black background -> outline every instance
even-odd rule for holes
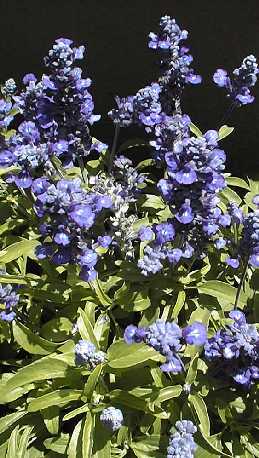
[[[88,50],[83,66],[94,82],[92,89],[96,106],[95,112],[103,115],[102,119],[93,129],[93,134],[103,141],[110,142],[114,129],[106,114],[113,105],[113,96],[134,94],[137,90],[156,78],[158,70],[156,66],[156,53],[147,48],[147,36],[150,31],[156,31],[160,15],[168,14],[175,17],[180,26],[190,32],[188,44],[194,57],[194,69],[204,77],[202,86],[187,89],[184,99],[184,110],[202,130],[218,127],[228,105],[223,90],[217,89],[210,80],[215,68],[225,68],[229,70],[238,67],[245,56],[253,52],[259,59],[259,0],[127,0],[91,0],[0,0],[0,35],[1,81],[13,76],[18,83],[25,73],[32,72],[38,74],[43,71],[42,58],[51,46],[54,39],[62,36],[73,39],[78,44],[87,44]],[[236,127],[235,134],[225,141],[224,147],[228,155],[228,165],[232,172],[239,175],[251,174],[255,178],[259,173],[259,82],[256,89],[257,101],[253,104],[236,110],[227,123]],[[122,137],[126,138],[130,132],[124,131]],[[132,135],[139,135],[139,132],[130,130]]]

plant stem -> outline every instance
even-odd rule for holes
[[[230,116],[231,115],[233,111],[236,106],[236,103],[232,102],[226,111],[221,119],[220,123],[219,128],[223,125],[229,120]]]
[[[78,162],[80,167],[82,179],[84,184],[86,183],[84,172],[84,164],[83,160],[81,156],[78,156]]]
[[[109,162],[108,171],[110,172],[112,167],[113,161],[115,155],[117,144],[118,139],[119,135],[120,126],[117,124],[115,126],[115,131],[113,141],[110,157]]]
[[[235,300],[234,308],[235,310],[238,306],[238,303],[241,292],[245,278],[248,266],[248,262],[249,258],[247,257],[245,261],[244,268],[240,281],[239,285],[238,286],[237,292]]]

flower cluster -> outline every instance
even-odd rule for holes
[[[204,347],[205,358],[214,364],[218,376],[229,376],[237,383],[246,387],[250,387],[255,382],[259,379],[259,334],[255,326],[246,322],[245,315],[240,311],[234,309],[229,315],[233,323],[220,330],[211,338],[207,342]]]
[[[199,84],[201,81],[201,76],[194,73],[194,70],[190,66],[193,60],[192,56],[189,53],[189,48],[180,43],[188,38],[188,32],[185,30],[181,30],[175,20],[169,16],[163,16],[160,21],[160,29],[158,34],[151,32],[149,35],[149,47],[160,51],[161,59],[161,65],[163,72],[160,82],[162,86],[169,90],[173,88],[176,90],[182,89],[187,84]]]
[[[239,239],[235,240],[228,232],[222,237],[216,238],[215,245],[217,249],[222,249],[227,248],[228,256],[225,263],[235,269],[239,267],[241,259],[246,265],[246,262],[253,267],[259,267],[259,212],[258,208],[259,204],[259,196],[255,195],[252,202],[257,206],[256,210],[245,214],[242,209],[237,206],[234,202],[229,205],[228,212],[224,217],[226,218],[230,218],[231,223],[230,228],[236,227],[238,231],[241,235]]]
[[[94,267],[97,262],[97,253],[93,248],[94,240],[94,236],[91,230],[97,216],[102,210],[112,207],[112,202],[109,196],[87,192],[82,188],[80,179],[69,180],[61,179],[56,184],[51,182],[46,179],[37,179],[33,181],[32,190],[36,198],[35,206],[35,212],[40,221],[39,231],[46,240],[44,244],[37,248],[37,254],[39,259],[50,257],[53,262],[58,265],[70,263],[80,264],[81,268],[81,278],[86,281],[90,281],[94,279],[96,275]],[[51,242],[47,242],[50,237]]]
[[[259,208],[256,211],[248,213],[243,219],[243,231],[240,249],[242,255],[246,258],[248,257],[249,264],[250,264],[254,267],[259,267]]]
[[[109,429],[113,431],[114,432],[118,430],[122,426],[124,418],[122,413],[120,409],[116,409],[116,408],[112,406],[107,408],[106,408],[101,412],[100,417],[101,422]]]
[[[189,67],[193,59],[187,47],[181,45],[181,42],[187,38],[188,32],[180,29],[175,20],[168,16],[163,16],[160,22],[160,30],[158,34],[152,33],[149,34],[149,47],[153,49],[159,49],[161,52],[161,75],[157,82],[154,82],[138,91],[135,96],[129,96],[125,98],[117,97],[115,99],[117,105],[116,109],[110,111],[109,114],[114,123],[122,127],[126,127],[133,123],[144,126],[147,132],[149,132],[158,125],[164,122],[170,122],[169,116],[173,114],[175,110],[179,112],[178,99],[183,89],[186,84],[197,84],[201,82],[201,77],[193,72],[195,71]]]
[[[169,445],[167,449],[167,458],[193,458],[197,446],[194,441],[193,435],[197,432],[197,429],[193,422],[189,420],[182,420],[176,422],[174,430],[171,435],[169,439]]]
[[[206,330],[203,324],[199,322],[195,322],[182,330],[175,322],[167,322],[161,319],[157,319],[154,323],[147,327],[141,327],[139,328],[133,325],[129,325],[125,330],[124,335],[124,339],[127,344],[138,343],[143,342],[156,350],[166,358],[166,362],[161,365],[160,368],[163,372],[167,372],[175,374],[182,372],[184,368],[179,352],[183,349],[183,344],[198,345],[202,345],[206,342],[207,336]]]
[[[1,99],[0,100],[0,129],[7,129],[12,121],[13,120],[13,116],[11,113],[12,108],[13,106],[11,101],[6,100],[3,98]]]
[[[9,284],[3,285],[1,283],[0,288],[0,304],[5,306],[5,310],[1,311],[0,314],[0,318],[4,321],[8,321],[8,322],[12,321],[15,317],[16,316],[15,309],[19,301],[19,296],[13,286]]]
[[[79,341],[75,346],[75,364],[78,366],[85,366],[89,367],[89,369],[93,370],[96,366],[105,362],[106,360],[106,353],[102,351],[96,349],[95,345],[91,342],[84,340],[79,340]]]
[[[139,265],[144,275],[158,272],[162,267],[161,259],[166,259],[172,264],[176,264],[182,258],[189,258],[193,256],[203,257],[208,241],[217,239],[220,228],[229,226],[232,218],[227,214],[223,214],[218,205],[220,201],[218,194],[226,185],[223,173],[226,157],[225,152],[218,148],[218,132],[210,130],[201,138],[187,137],[185,127],[182,139],[175,138],[169,150],[165,149],[170,145],[163,147],[163,129],[160,129],[161,136],[160,149],[163,153],[167,167],[166,172],[167,177],[159,180],[158,187],[163,197],[170,207],[173,217],[169,222],[154,226],[155,236],[150,245],[145,248],[143,258],[139,260]],[[176,239],[177,233],[182,235]],[[171,242],[176,238],[175,244]]]
[[[76,66],[76,62],[84,57],[84,46],[73,47],[73,43],[70,39],[61,38],[56,41],[44,61],[48,74],[44,74],[39,82],[34,74],[27,74],[23,79],[25,89],[12,97],[15,102],[15,107],[19,109],[23,119],[17,133],[11,136],[0,155],[1,162],[6,161],[8,165],[17,165],[21,170],[16,179],[14,175],[13,180],[17,186],[26,188],[31,186],[33,178],[40,177],[43,172],[48,172],[51,164],[51,158],[55,156],[66,166],[76,163],[77,159],[87,156],[92,149],[99,152],[103,145],[97,142],[93,143],[89,131],[89,125],[101,118],[93,114],[94,107],[92,97],[88,90],[92,81],[88,78],[82,78],[82,70]],[[6,128],[12,119],[8,114],[12,106],[11,102],[2,100],[0,104],[0,120]],[[10,94],[10,84],[8,86]]]
[[[110,217],[107,229],[110,239],[114,247],[118,245],[125,256],[132,258],[134,254],[133,242],[136,237],[136,232],[134,229],[134,224],[137,220],[136,214],[129,214],[130,210],[131,204],[135,202],[137,197],[140,192],[140,187],[143,183],[145,179],[144,175],[138,172],[132,165],[132,161],[122,155],[115,157],[111,174],[108,178],[104,175],[99,175],[91,180],[93,184],[92,190],[100,194],[104,193],[111,198],[113,206],[113,213]]]
[[[214,82],[220,87],[226,88],[227,93],[234,105],[238,105],[239,106],[249,104],[254,101],[254,97],[251,93],[251,88],[256,84],[257,80],[257,76],[259,72],[258,65],[256,59],[253,55],[248,55],[243,61],[240,67],[234,70],[232,77],[228,75],[227,71],[223,69],[219,69],[214,73],[213,78]]]

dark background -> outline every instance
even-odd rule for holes
[[[74,39],[77,44],[87,44],[88,50],[87,57],[83,64],[84,69],[93,80],[92,91],[94,95],[96,107],[95,112],[103,115],[102,120],[93,127],[93,134],[103,141],[110,142],[113,134],[113,126],[105,114],[114,105],[112,96],[134,94],[137,90],[156,78],[157,73],[156,60],[156,53],[149,50],[146,43],[149,31],[156,31],[160,15],[168,14],[175,17],[180,26],[190,31],[189,42],[194,59],[194,69],[204,77],[202,86],[187,89],[184,100],[184,110],[202,130],[218,127],[228,105],[223,90],[216,88],[210,80],[215,69],[220,67],[230,70],[239,66],[245,56],[253,52],[259,59],[259,0],[127,0],[91,0],[0,0],[1,11],[0,30],[1,81],[13,76],[18,83],[26,72],[42,73],[42,58],[47,52],[55,38],[62,36]],[[234,174],[242,175],[249,174],[255,177],[259,175],[259,82],[254,92],[258,97],[254,104],[236,110],[227,123],[236,127],[235,134],[225,141],[224,147],[228,155],[228,166]],[[124,130],[122,140],[129,134]],[[140,135],[136,129],[131,134]]]

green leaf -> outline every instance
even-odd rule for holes
[[[146,412],[149,412],[149,408],[148,403],[145,399],[143,399],[125,391],[118,389],[117,389],[110,392],[110,399],[114,400],[115,402],[126,406],[130,408]]]
[[[32,388],[31,382],[36,382],[34,381],[65,377],[68,369],[67,355],[52,355],[44,357],[28,365],[21,369],[4,383],[0,384],[0,398],[3,403],[9,402],[10,398],[13,400],[21,396],[20,387],[21,387],[30,383],[28,386]]]
[[[79,309],[79,315],[80,315],[77,321],[77,323],[79,330],[82,339],[90,341],[98,347],[98,342],[94,333],[94,330],[90,321],[85,311],[80,308]]]
[[[92,456],[93,438],[94,418],[93,420],[92,413],[88,412],[84,423],[82,435],[82,458],[88,458]]]
[[[34,254],[35,248],[41,243],[36,240],[21,240],[23,241],[12,243],[14,244],[10,245],[0,252],[0,262],[3,263],[8,263],[22,256],[33,257],[34,257]]]
[[[242,188],[248,190],[250,190],[250,188],[248,184],[245,180],[241,179],[242,178],[234,177],[231,176],[226,178],[226,181],[229,186],[232,186]]]
[[[206,405],[202,397],[197,394],[193,395],[188,395],[188,400],[192,407],[193,407],[194,413],[198,418],[200,423],[201,431],[206,437],[210,436],[210,422],[208,414]]]
[[[108,295],[104,292],[100,281],[98,280],[100,279],[97,279],[93,281],[92,280],[91,285],[94,290],[96,295],[100,302],[105,308],[112,304],[112,301]]]
[[[54,405],[62,407],[68,404],[72,401],[80,400],[82,394],[82,390],[68,389],[59,389],[61,390],[56,390],[34,399],[28,403],[28,412],[35,412],[46,408]]]
[[[175,397],[179,397],[181,395],[182,391],[182,386],[180,385],[173,385],[175,386],[170,386],[163,388],[160,389],[155,399],[155,404],[161,403],[165,401],[169,400]]]
[[[27,412],[23,410],[22,411],[18,411],[5,416],[0,419],[0,434],[7,430],[10,427],[20,419],[27,414]]]
[[[12,324],[13,328],[13,332],[14,338],[21,347],[28,352],[32,354],[41,355],[47,355],[52,352],[56,350],[59,345],[48,341],[35,334],[32,332],[22,324],[18,322],[14,321]]]
[[[121,308],[125,309],[132,311],[143,311],[150,307],[151,303],[148,293],[148,289],[141,287],[141,289],[136,290],[136,287],[134,288],[129,285],[125,282],[116,292],[114,296],[114,301],[119,304]]]
[[[6,456],[6,458],[27,458],[28,454],[27,453],[29,445],[29,442],[32,436],[32,434],[33,426],[23,426],[23,427],[19,429],[18,425],[12,432],[8,442],[8,446]]]
[[[41,410],[41,414],[43,418],[45,425],[47,429],[51,435],[57,435],[59,431],[59,415],[60,411],[59,407],[55,406],[51,406]]]
[[[81,444],[79,443],[81,434],[82,424],[83,420],[80,420],[75,427],[70,440],[68,448],[68,458],[82,458],[81,448]]]
[[[165,204],[160,196],[152,195],[148,195],[148,194],[145,196],[145,200],[143,204],[142,203],[142,208],[151,208],[156,210],[159,209],[163,209],[165,208]]]
[[[131,367],[149,360],[160,360],[161,356],[153,349],[149,347],[144,344],[137,344],[127,345],[124,341],[120,341],[111,345],[108,351],[108,365],[112,368],[119,369]]]
[[[104,426],[100,421],[98,417],[96,417],[95,420],[95,425],[93,441],[93,449],[92,458],[111,458],[111,445],[110,438],[111,434],[110,433]]]
[[[155,160],[153,159],[146,159],[138,163],[137,168],[136,166],[137,170],[141,170],[151,166],[155,165]]]
[[[184,291],[179,291],[175,305],[174,304],[172,315],[173,319],[176,319],[178,316],[180,312],[184,305],[186,297],[186,295]]]
[[[71,334],[72,329],[73,325],[71,321],[68,318],[64,317],[58,317],[49,321],[42,326],[41,330],[41,334],[44,338],[49,340],[53,342],[62,342],[68,339]]]
[[[190,125],[190,129],[192,133],[194,133],[196,137],[202,137],[202,135],[203,135],[201,131],[195,124],[191,123]]]
[[[67,434],[61,433],[61,437],[49,438],[44,441],[44,446],[49,450],[51,450],[60,454],[64,456],[66,456],[66,452],[68,445],[70,436]]]
[[[68,413],[63,417],[63,421],[67,421],[75,417],[76,416],[89,411],[89,409],[88,405],[84,405]]]
[[[94,328],[94,334],[98,342],[99,346],[99,348],[104,348],[106,349],[108,341],[109,334],[110,328],[110,319],[108,315],[106,314],[101,314],[96,321]]]
[[[86,398],[90,400],[92,396],[94,391],[97,384],[102,371],[103,366],[100,363],[91,373],[89,376],[85,385],[84,391],[83,393]]]
[[[186,378],[185,383],[189,385],[192,385],[196,378],[197,372],[198,362],[199,354],[196,354],[192,359],[190,363]]]
[[[233,132],[234,128],[235,127],[230,127],[225,125],[223,126],[219,129],[219,140],[223,140],[222,139],[227,137]]]
[[[222,139],[227,137],[228,136],[234,131],[234,127],[226,126],[228,125],[223,125],[219,130],[219,140],[223,140]]]
[[[155,435],[145,437],[136,437],[134,441],[130,445],[135,455],[139,458],[165,458],[166,454],[166,449],[168,445],[168,438],[165,436]]]
[[[222,300],[230,304],[234,304],[237,291],[237,289],[230,285],[221,281],[215,280],[210,280],[198,286],[198,290],[200,294],[205,294],[217,298],[219,302]],[[247,304],[247,297],[242,291],[239,298],[239,304],[243,306]]]
[[[226,187],[220,193],[223,198],[223,202],[225,200],[226,205],[228,205],[230,203],[236,203],[238,207],[239,206],[240,206],[242,202],[242,200],[239,196],[235,191],[228,187]]]

